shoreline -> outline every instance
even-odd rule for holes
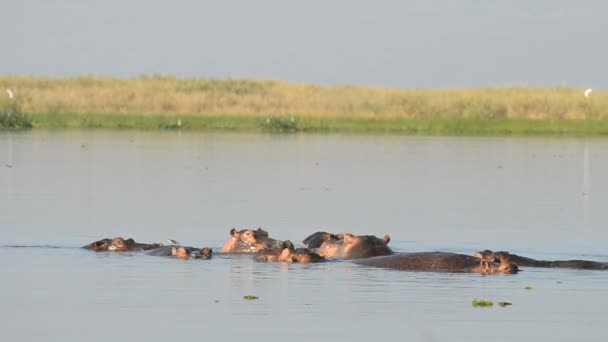
[[[403,89],[361,86],[325,86],[269,80],[229,79],[184,79],[168,76],[143,76],[131,79],[85,76],[64,79],[54,78],[0,75],[0,129],[24,128],[118,128],[146,130],[173,129],[214,131],[346,133],[420,135],[524,135],[589,136],[608,135],[608,93],[594,91],[590,96],[584,90],[561,87],[545,88],[501,87],[461,89]]]
[[[490,120],[478,119],[407,119],[401,118],[379,119],[299,117],[292,116],[272,117],[229,116],[148,115],[97,114],[37,114],[29,116],[32,129],[108,129],[155,130],[169,130],[227,132],[289,133],[368,134],[463,136],[566,136],[570,137],[589,136],[608,136],[608,120],[585,120],[497,119]]]

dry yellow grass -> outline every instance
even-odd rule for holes
[[[583,96],[583,89],[555,88],[522,88],[518,87],[463,89],[418,90],[355,86],[324,87],[312,84],[295,84],[278,81],[258,81],[242,79],[217,80],[209,79],[181,79],[165,76],[144,76],[133,79],[102,78],[88,76],[66,79],[18,76],[2,76],[0,80],[0,88],[11,88],[20,104],[22,111],[27,114],[53,114],[57,113],[84,114],[174,115],[215,116],[242,116],[255,117],[293,115],[298,117],[367,119],[371,118],[436,119],[590,119],[608,119],[608,94],[595,91],[588,99]]]

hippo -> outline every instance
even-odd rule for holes
[[[585,269],[590,270],[604,270],[608,269],[608,263],[597,262],[586,260],[556,260],[552,261],[542,260],[538,260],[521,256],[504,251],[494,252],[490,250],[486,250],[475,253],[474,256],[491,262],[497,261],[500,257],[507,256],[509,257],[511,261],[519,266],[530,267],[559,268]]]
[[[390,239],[389,235],[385,235],[383,239],[378,238],[372,235],[363,235],[357,236],[347,233],[345,233],[342,240],[338,239],[329,239],[324,241],[319,248],[318,253],[322,257],[330,259],[357,259],[394,254],[388,245]]]
[[[319,248],[323,242],[329,240],[333,240],[338,241],[344,239],[344,234],[333,234],[331,233],[318,231],[309,236],[302,241],[304,245],[305,245],[309,248]]]
[[[162,244],[156,243],[149,244],[143,243],[137,243],[131,238],[125,240],[125,239],[121,237],[117,237],[113,239],[104,239],[96,241],[90,244],[86,245],[81,248],[83,248],[95,251],[145,251],[155,249],[163,246]]]
[[[158,256],[171,256],[176,257],[182,259],[210,259],[212,255],[212,249],[208,247],[205,247],[201,249],[188,246],[170,245],[172,246],[164,246],[160,248],[154,250],[148,253],[149,255]]]
[[[326,259],[322,257],[318,254],[309,250],[308,248],[302,248],[294,249],[292,244],[292,247],[287,247],[282,250],[270,249],[264,249],[259,251],[254,260],[262,262],[272,262],[305,263],[313,263],[326,261]]]
[[[256,230],[246,229],[238,231],[233,227],[230,231],[231,238],[225,243],[221,251],[223,253],[255,253],[263,249],[277,249],[282,250],[288,246],[282,241],[270,238],[268,232],[260,228]]]
[[[518,267],[506,256],[501,256],[499,264],[491,262],[468,255],[462,254],[443,252],[421,252],[417,253],[402,253],[386,256],[381,256],[355,261],[359,265],[401,270],[422,271],[466,272],[488,274],[514,274],[518,272]]]
[[[323,262],[327,260],[323,257],[307,248],[297,248],[292,255],[292,260],[293,262],[302,263],[312,263]]]

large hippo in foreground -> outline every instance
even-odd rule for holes
[[[125,239],[121,237],[117,237],[113,239],[105,239],[99,240],[89,244],[82,247],[83,248],[95,251],[143,251],[155,249],[164,246],[159,243],[153,243],[149,244],[143,243],[137,243],[131,238],[125,240]]]
[[[386,256],[375,257],[356,261],[356,263],[364,266],[368,266],[401,270],[422,271],[466,272],[480,273],[485,274],[513,274],[518,272],[517,265],[511,263],[507,256],[500,257],[500,263],[489,262],[484,259],[480,259],[469,255],[443,252],[421,252],[419,253],[402,253]]]
[[[223,245],[221,252],[224,253],[256,253],[263,249],[277,249],[282,250],[288,246],[282,241],[270,238],[268,232],[260,228],[256,230],[248,229],[238,231],[234,227],[230,231],[231,238]]]
[[[585,260],[556,260],[552,261],[544,260],[538,260],[521,256],[504,251],[494,252],[490,250],[485,250],[476,253],[474,256],[494,263],[502,257],[508,257],[514,263],[519,266],[530,267],[561,268],[583,269],[594,270],[608,270],[608,263]]]
[[[212,255],[212,249],[208,247],[201,248],[201,249],[193,247],[185,246],[172,245],[170,246],[164,246],[154,250],[148,253],[149,255],[158,256],[170,256],[182,259],[210,259]]]
[[[348,233],[342,234],[342,240],[330,238],[322,243],[318,250],[318,254],[324,258],[333,259],[356,259],[367,258],[375,256],[380,256],[389,255],[393,253],[388,244],[391,238],[387,235],[382,239],[372,235],[364,235],[356,236]]]

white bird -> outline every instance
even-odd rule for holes
[[[14,97],[14,96],[11,90],[7,88],[6,91],[10,99],[13,99]]]
[[[182,127],[181,126],[182,122],[181,124],[181,119],[178,118],[177,125],[178,127]]]
[[[585,97],[589,97],[591,93],[593,90],[590,88],[589,88],[585,90],[584,95]]]

